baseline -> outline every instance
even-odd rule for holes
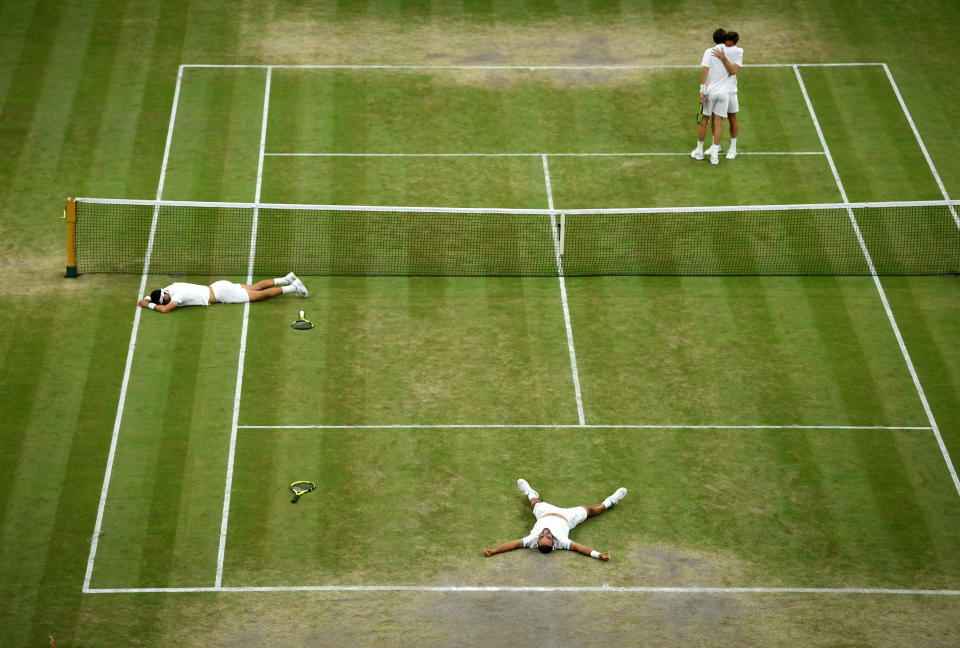
[[[362,65],[340,64],[181,64],[180,68],[249,68],[298,69],[439,69],[468,70],[621,70],[658,69],[701,69],[700,65],[684,64],[584,65],[433,65],[379,64]],[[802,67],[837,67],[882,66],[886,64],[879,62],[838,62],[836,63],[765,63],[745,65],[744,68],[753,67],[783,68]]]
[[[272,157],[440,157],[596,157],[688,157],[690,153],[660,152],[618,152],[576,153],[462,153],[335,153],[313,152],[276,152],[263,154]],[[824,155],[823,151],[798,151],[742,152],[738,151],[738,155],[783,156],[794,155]]]
[[[278,586],[167,588],[98,588],[88,592],[97,594],[176,593],[188,593],[211,592],[219,593],[286,592],[312,591],[317,592],[375,592],[392,591],[397,592],[492,593],[504,592],[585,593],[597,592],[606,593],[659,593],[682,594],[827,594],[939,596],[960,596],[960,590],[950,589],[863,588],[767,587],[694,587],[672,586],[661,587],[647,586],[624,587],[603,585],[599,586],[427,586],[405,585],[355,585],[351,586]]]
[[[571,429],[665,429],[748,430],[789,429],[830,430],[915,430],[928,431],[934,429],[928,426],[860,426],[838,425],[737,425],[628,424],[624,425],[600,424],[398,424],[376,425],[308,425],[237,425],[238,429],[280,430],[285,429],[475,429],[479,428],[508,429],[543,429],[548,428]]]

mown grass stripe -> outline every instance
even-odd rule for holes
[[[0,183],[8,187],[16,177],[20,159],[24,154],[24,147],[33,129],[25,127],[33,122],[45,84],[45,79],[52,66],[50,61],[59,32],[59,26],[64,12],[68,10],[68,5],[61,3],[50,3],[38,2],[34,7],[24,40],[24,46],[14,66],[14,70],[4,103],[0,109],[0,140],[4,145],[4,158],[6,162],[0,165]]]
[[[139,582],[168,583],[174,554],[171,549],[175,546],[181,522],[181,508],[185,486],[184,480],[191,435],[196,426],[194,402],[198,391],[200,346],[207,318],[198,318],[186,325],[178,326],[174,342],[168,349],[172,359],[163,400],[166,406],[161,417],[162,422],[156,431],[162,440],[157,449],[155,460],[156,466],[151,478],[143,486],[150,495],[147,499],[149,509],[140,562],[143,566],[139,576]],[[169,322],[173,327],[181,323]],[[164,389],[163,385],[158,383],[157,388]]]
[[[37,584],[38,597],[32,609],[20,612],[33,643],[50,635],[73,638],[82,624],[83,593],[76,583],[83,581],[84,562],[80,560],[65,560],[65,556],[83,556],[88,549],[92,513],[96,511],[98,492],[87,485],[97,483],[102,476],[107,440],[104,423],[111,413],[110,405],[104,406],[104,385],[117,385],[123,372],[123,356],[116,353],[115,331],[125,325],[128,314],[97,306],[88,316],[92,326],[68,342],[70,353],[84,359],[86,366],[78,382],[61,385],[60,399],[75,404],[71,409],[69,442],[52,444],[46,460],[35,468],[37,478],[50,485],[48,492],[57,497],[42,555],[36,566],[42,569]],[[33,527],[24,530],[36,539],[41,533],[41,528]],[[20,643],[7,636],[11,646]],[[82,348],[88,349],[82,356],[78,351]]]

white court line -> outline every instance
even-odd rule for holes
[[[485,428],[502,429],[547,429],[551,428],[600,429],[693,429],[716,430],[721,429],[740,430],[787,429],[832,430],[919,430],[928,431],[933,428],[926,426],[861,426],[839,425],[713,425],[693,424],[689,425],[675,424],[626,424],[622,425],[608,424],[437,424],[345,425],[309,425],[237,425],[238,429],[282,430],[287,429],[481,429]]]
[[[655,69],[700,69],[700,65],[682,64],[592,65],[415,65],[393,64],[373,64],[369,65],[331,64],[302,65],[292,64],[185,64],[180,67],[199,68],[246,68],[301,69],[398,70],[421,70],[425,69],[448,70],[519,70],[538,71],[561,70],[632,70]],[[875,62],[839,62],[837,63],[767,63],[743,65],[744,68],[845,67],[881,66],[885,63]]]
[[[102,588],[92,589],[87,593],[100,594],[178,593],[214,592],[225,593],[281,592],[301,592],[305,591],[338,593],[359,592],[429,592],[452,593],[525,593],[539,592],[548,593],[627,593],[718,595],[733,594],[763,594],[894,595],[929,596],[960,596],[960,590],[950,589],[866,588],[768,587],[622,586],[472,586],[386,585],[366,585],[344,586],[329,585],[325,586],[267,586],[142,588]]]
[[[568,303],[563,272],[561,254],[557,237],[556,217],[552,212],[550,216],[551,228],[551,234],[554,244],[566,331],[577,407],[579,424],[584,425],[585,421],[580,384],[579,378]],[[547,155],[543,154],[542,160],[549,210],[554,211],[554,204]]]
[[[278,157],[424,157],[428,158],[461,157],[540,157],[544,155],[551,157],[688,157],[690,152],[636,152],[556,153],[473,153],[469,152],[459,153],[335,153],[313,152],[276,152],[263,154],[267,156]],[[783,156],[797,155],[804,156],[811,156],[824,155],[823,151],[780,151],[764,152],[738,151],[738,155]]]
[[[118,403],[105,472],[83,585],[83,592],[89,591],[105,509],[123,414],[134,354],[142,309],[137,305],[135,312]],[[165,180],[165,175],[170,153],[173,132],[177,111],[183,72],[183,65],[178,71],[165,145],[156,195],[156,200],[161,201]],[[144,294],[148,275],[160,207],[158,202],[154,208],[141,279],[138,291],[138,297]]]
[[[930,170],[945,200],[950,200],[948,193],[920,135],[890,70],[887,64],[884,62],[883,67],[900,105],[927,163]],[[952,205],[947,205],[958,228],[960,228],[960,218]]]
[[[246,302],[244,307],[232,421],[220,535],[215,583],[216,587],[221,587],[227,534],[237,436],[237,428],[241,399],[245,358],[245,351],[248,328],[250,303]],[[255,203],[259,204],[261,193],[265,142],[267,130],[272,69],[267,67],[263,106],[255,197]],[[252,283],[258,224],[258,207],[254,208],[248,264],[247,285]]]
[[[910,356],[872,261],[871,257],[864,241],[852,208],[848,207],[848,214],[869,268],[889,321],[933,432],[958,494],[960,496],[960,480],[941,435]],[[794,67],[795,74],[822,146],[844,203],[850,203],[831,155],[800,73],[799,69]]]

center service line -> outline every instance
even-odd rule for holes
[[[565,324],[578,413],[579,425],[584,426],[585,420],[582,399],[571,324],[560,250],[556,232],[556,217],[552,212],[550,216],[551,228],[551,235],[554,244]],[[548,203],[548,209],[553,210],[554,204],[547,155],[543,154],[542,159]]]

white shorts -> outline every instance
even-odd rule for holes
[[[711,94],[706,97],[707,101],[704,103],[703,114],[708,116],[714,114],[723,118],[727,117],[730,94],[724,93],[718,94]]]
[[[569,508],[560,508],[542,501],[534,505],[533,512],[537,520],[547,513],[553,513],[558,514],[567,519],[571,530],[588,518],[586,507],[580,506]]]
[[[214,283],[210,286],[218,303],[228,304],[249,302],[249,296],[246,290],[241,284],[223,280]]]
[[[734,114],[739,112],[738,97],[737,93],[735,92],[728,95],[729,98],[727,110],[728,114]]]

